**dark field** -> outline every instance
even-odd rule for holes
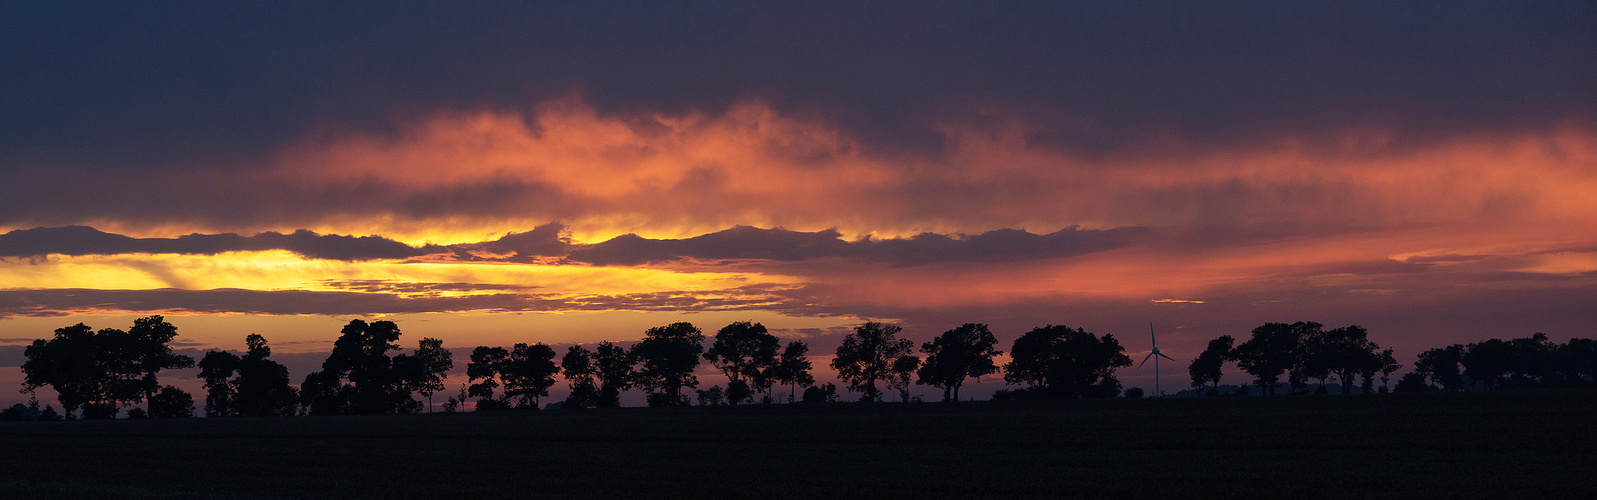
[[[1597,498],[1597,393],[1528,393],[1297,397],[931,404],[853,404],[519,412],[393,416],[0,423],[0,498],[396,498],[559,497],[626,498],[979,498],[1115,497],[1119,498],[1520,497]]]

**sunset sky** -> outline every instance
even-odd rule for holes
[[[1597,333],[1597,2],[1077,3],[743,4],[712,2],[630,4],[397,2],[368,6],[7,3],[0,12],[0,403],[16,402],[23,345],[73,323],[126,329],[134,317],[161,313],[179,328],[179,347],[241,349],[246,333],[264,334],[300,381],[351,318],[396,320],[407,348],[429,335],[451,347],[637,340],[647,327],[688,320],[712,333],[733,320],[759,320],[783,338],[807,340],[820,368],[848,328],[867,319],[899,323],[917,343],[966,322],[989,323],[1003,346],[1035,326],[1058,323],[1116,336],[1136,360],[1148,353],[1148,323],[1160,333],[1165,390],[1189,387],[1185,364],[1217,335],[1239,336],[1265,322],[1317,321],[1331,326],[1362,325],[1407,366],[1423,348],[1545,332],[1556,342]],[[1153,386],[1150,370],[1121,369],[1126,386]]]

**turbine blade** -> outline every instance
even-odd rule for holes
[[[1140,369],[1146,362],[1150,357],[1151,359],[1153,355],[1154,354],[1150,352],[1148,356],[1144,358],[1141,363],[1139,363],[1137,368]]]
[[[1168,359],[1172,361],[1176,361],[1168,356],[1167,356],[1162,353],[1159,353],[1158,355],[1163,358]]]

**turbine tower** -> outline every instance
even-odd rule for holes
[[[1155,362],[1155,397],[1162,397],[1159,387],[1159,358],[1170,359],[1176,361],[1161,353],[1157,346],[1152,323],[1150,323],[1150,338],[1152,342],[1152,349],[1148,356],[1137,366],[1139,370],[1151,357]]]

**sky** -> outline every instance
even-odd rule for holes
[[[849,328],[869,319],[897,323],[918,343],[967,322],[990,324],[1003,345],[1038,325],[1062,324],[1116,337],[1135,359],[1148,353],[1150,322],[1166,355],[1161,386],[1186,388],[1185,364],[1211,339],[1275,321],[1364,326],[1405,364],[1426,348],[1544,332],[1556,341],[1597,335],[1597,3],[1451,2],[926,2],[759,4],[733,2],[266,4],[164,3],[160,5],[9,3],[0,7],[0,386],[20,380],[21,346],[74,323],[126,329],[135,317],[161,313],[178,327],[182,349],[241,349],[247,333],[263,333],[278,352],[312,360],[290,365],[297,382],[351,318],[396,320],[406,345],[434,336],[450,347],[638,340],[649,327],[687,320],[711,333],[732,321],[758,320],[780,337],[809,342],[821,368]],[[1126,386],[1152,386],[1149,370],[1120,369]]]

